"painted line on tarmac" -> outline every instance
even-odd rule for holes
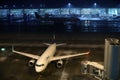
[[[63,68],[62,74],[60,78],[60,80],[68,80],[68,76],[69,77],[67,72],[65,70],[66,70],[66,66],[68,62],[69,59],[67,59],[67,61],[65,63],[64,69]]]

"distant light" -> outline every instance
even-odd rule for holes
[[[94,3],[93,6],[94,8],[98,7],[97,3]]]
[[[97,6],[97,3],[94,3],[94,6]]]
[[[68,3],[68,8],[71,8],[72,4],[71,6],[71,3]]]
[[[69,2],[69,4],[68,2],[65,6],[65,8],[73,8],[73,4]]]
[[[71,6],[71,3],[68,3],[68,6]]]
[[[5,51],[6,49],[5,48],[1,48],[1,51]]]

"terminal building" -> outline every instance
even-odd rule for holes
[[[52,15],[57,16],[61,16],[61,15],[63,16],[70,15],[82,17],[87,17],[87,18],[91,17],[95,18],[98,17],[102,18],[107,17],[111,17],[120,16],[120,8],[21,8],[23,7],[19,8],[13,7],[14,8],[0,7],[0,18],[6,18],[8,14],[14,15],[14,17],[21,18],[19,17],[23,17],[24,14],[26,14],[32,17],[35,17],[35,14],[34,13],[36,12],[40,14],[41,15],[49,14]]]
[[[30,0],[25,1],[23,0],[15,0],[17,1],[9,0],[2,0],[0,4],[0,18],[3,17],[7,17],[7,13],[8,14],[14,15],[14,17],[21,17],[25,14],[27,14],[34,17],[34,13],[37,12],[41,15],[49,14],[54,15],[60,16],[61,15],[76,15],[82,17],[80,16],[85,17],[103,17],[104,19],[104,16],[119,16],[120,14],[120,8],[119,1],[115,1],[111,0],[111,1],[106,0],[102,1],[94,0],[91,1],[91,0],[86,1],[82,0],[58,0],[60,1],[52,0],[53,1],[49,0],[40,0],[38,1],[34,0],[36,1]]]

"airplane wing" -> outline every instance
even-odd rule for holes
[[[51,61],[59,60],[64,59],[70,58],[83,55],[89,54],[91,52],[84,52],[86,53],[82,53],[70,55],[61,56],[55,57],[52,58]]]
[[[40,56],[27,53],[23,52],[15,51],[17,50],[12,49],[12,52],[22,55],[28,57],[35,59],[38,59]]]

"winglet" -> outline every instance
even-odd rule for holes
[[[90,49],[88,52],[85,53],[88,55],[90,54]]]
[[[89,51],[87,53],[86,58],[89,59],[90,53],[90,48]]]
[[[14,52],[14,46],[12,44],[12,52]]]
[[[88,51],[87,54],[90,54],[90,51]]]
[[[88,54],[90,54],[91,50],[89,48]]]

